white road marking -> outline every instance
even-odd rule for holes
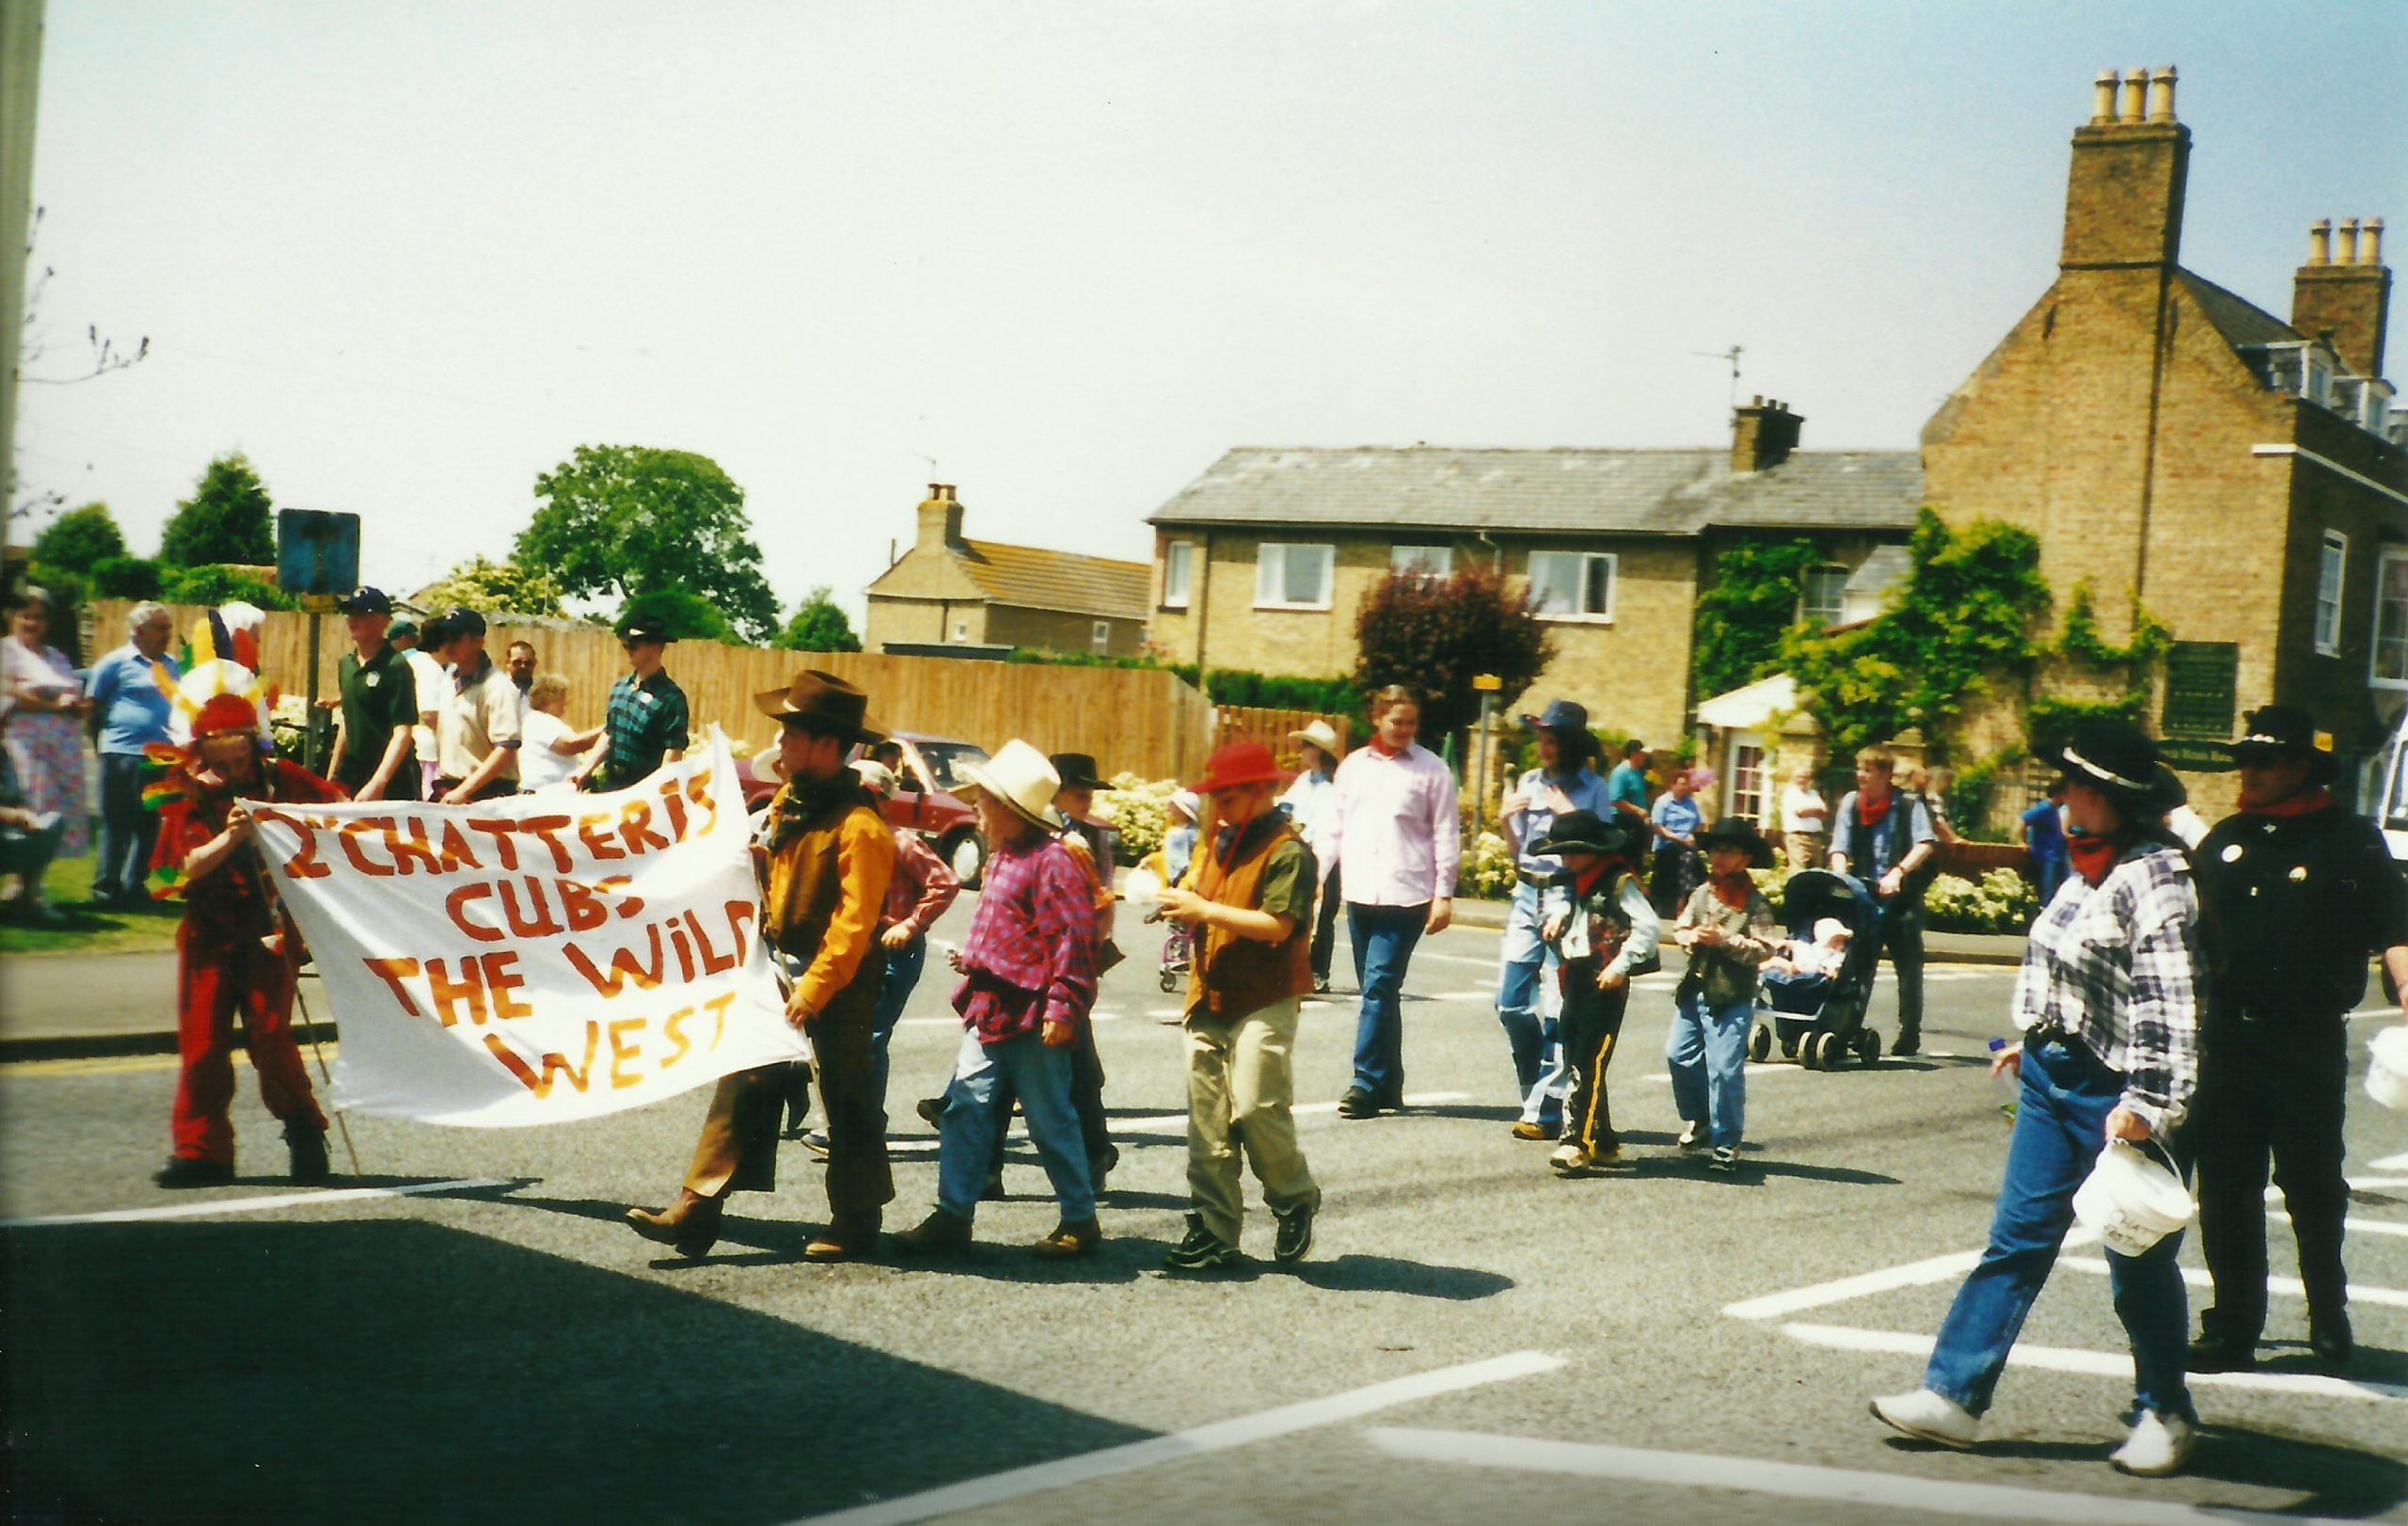
[[[1772,1318],[1890,1291],[1947,1280],[1970,1271],[1982,1254],[1977,1250],[1948,1253],[1922,1261],[1857,1275],[1804,1288],[1758,1296],[1726,1305],[1721,1311],[1726,1316],[1753,1320]],[[2078,1248],[2097,1242],[2096,1232],[2077,1228],[2063,1242],[2064,1248]]]
[[[1363,1432],[1367,1440],[1392,1455],[1424,1461],[1502,1468],[1701,1489],[1732,1491],[1800,1500],[1832,1501],[1908,1512],[2042,1522],[2088,1523],[2106,1519],[2149,1526],[2194,1526],[2208,1521],[2307,1522],[2314,1518],[2131,1498],[2090,1496],[2010,1486],[1955,1482],[1736,1457],[1469,1433],[1376,1426]]]
[[[2370,1168],[2380,1170],[2408,1169],[2408,1152],[2378,1159],[2369,1163]]]
[[[1493,955],[1485,958],[1481,958],[1432,951],[1420,951],[1417,957],[1420,959],[1459,964],[1479,966],[1494,970],[1498,967],[1498,957]]]
[[[1400,1405],[1560,1368],[1564,1359],[1545,1353],[1524,1351],[1504,1357],[1440,1369],[1144,1440],[1010,1470],[849,1509],[804,1518],[819,1526],[887,1526],[971,1510],[1358,1418]]]
[[[2350,1302],[2408,1308],[2408,1292],[2352,1283],[2347,1287],[2347,1297]],[[2102,1258],[2065,1257],[2056,1262],[2057,1266],[2088,1274],[2103,1276],[2111,1274],[2109,1263]],[[2305,1298],[2304,1283],[2298,1279],[2269,1276],[2267,1290],[2272,1295],[2294,1298]],[[2213,1279],[2203,1270],[2185,1268],[2181,1273],[2187,1285],[2212,1290]]]
[[[1495,990],[1488,988],[1425,994],[1422,999],[1436,1001],[1477,1000],[1494,1001]]]
[[[1109,1121],[1113,1129],[1138,1132],[1150,1132],[1172,1127],[1185,1129],[1189,1114],[1182,1113],[1131,1119],[1114,1119]],[[1403,1100],[1407,1107],[1432,1106],[1468,1100],[1469,1094],[1453,1091],[1407,1095]],[[1293,1116],[1334,1114],[1339,1105],[1337,1101],[1295,1105],[1291,1110]]]
[[[2403,1222],[2351,1216],[2344,1219],[2344,1229],[2352,1232],[2373,1233],[2396,1236],[2408,1236],[2408,1222]],[[2280,1209],[2269,1206],[2268,1217],[2289,1224],[2290,1216]]]
[[[162,1220],[250,1213],[388,1198],[505,1186],[513,1184],[505,1179],[455,1179],[399,1186],[343,1189],[183,1202],[157,1207],[19,1218],[0,1219],[0,1228],[10,1229]]]
[[[2190,1384],[2314,1396],[2380,1401],[2408,1400],[2408,1386],[2301,1374],[2254,1372],[2187,1375]],[[1936,1341],[1934,1335],[1786,1322],[1781,1327],[1782,1333],[1806,1343],[1837,1349],[1928,1358]],[[2019,1344],[2009,1350],[2008,1365],[2131,1380],[2133,1361],[2129,1353]]]

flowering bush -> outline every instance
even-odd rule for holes
[[[1176,780],[1144,781],[1133,772],[1123,772],[1111,778],[1110,787],[1095,792],[1094,815],[1113,827],[1119,838],[1118,855],[1123,863],[1132,864],[1161,848],[1169,826],[1167,800],[1180,787]]]
[[[1494,833],[1484,831],[1472,837],[1461,859],[1456,894],[1481,899],[1509,899],[1516,882],[1515,856],[1503,837]]]
[[[1927,926],[1934,930],[1970,933],[2023,932],[2040,910],[2035,887],[2013,870],[2002,867],[1989,870],[1977,884],[1956,875],[1942,874],[1935,879],[1925,898]]]

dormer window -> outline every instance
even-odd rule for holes
[[[2268,388],[2315,404],[2347,418],[2363,429],[2384,438],[2394,438],[2396,424],[2389,403],[2394,390],[2386,381],[2353,374],[2327,343],[2316,339],[2242,347],[2240,355]]]

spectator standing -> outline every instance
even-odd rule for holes
[[[1703,811],[1694,795],[1694,776],[1688,770],[1675,769],[1666,792],[1657,798],[1648,817],[1656,840],[1651,880],[1651,896],[1661,916],[1675,915],[1688,894],[1702,880],[1695,835],[1703,824]]]
[[[2408,1012],[2408,892],[2375,824],[2339,806],[2328,787],[2339,770],[2329,739],[2305,710],[2278,704],[2249,713],[2244,735],[2229,747],[2240,771],[2239,811],[2213,828],[2192,853],[2203,914],[2214,934],[2207,945],[2211,975],[2191,1138],[2196,1147],[2202,1246],[2215,1293],[2187,1362],[2192,1372],[2244,1371],[2253,1366],[2267,1310],[2268,1247],[2264,1199],[2270,1159],[2295,1238],[2313,1356],[2329,1374],[2344,1370],[2353,1349],[2342,1254],[2348,1199],[2342,1130],[2350,1059],[2347,1015],[2363,998],[2369,955],[2380,955]]]
[[[529,689],[519,756],[519,783],[523,793],[572,790],[571,776],[578,762],[599,739],[605,729],[599,725],[579,731],[572,729],[564,715],[569,683],[561,675],[541,675]]]
[[[0,692],[0,874],[16,875],[24,885],[40,886],[64,829],[59,812],[38,813],[27,806],[5,738],[16,704],[8,695]],[[64,920],[39,900],[27,905],[22,897],[7,909],[46,927]]]
[[[505,665],[511,681],[523,697],[531,698],[532,686],[537,675],[538,661],[536,651],[531,643],[522,639],[513,641],[507,648]]]
[[[101,905],[141,904],[150,900],[144,886],[157,834],[158,816],[141,803],[145,748],[168,743],[172,704],[155,671],[163,666],[170,682],[182,676],[182,665],[166,652],[172,634],[172,616],[165,605],[148,602],[137,605],[128,615],[129,643],[96,660],[89,672],[88,693],[100,717],[101,820],[92,899]]]
[[[1908,770],[1907,784],[1909,791],[1922,801],[1928,814],[1935,839],[1942,847],[1953,847],[1963,840],[1954,827],[1948,797],[1954,786],[1954,771],[1944,767],[1928,769],[1919,763]]]
[[[1881,934],[1880,956],[1890,959],[1898,978],[1898,1032],[1891,1052],[1903,1057],[1918,1054],[1923,1013],[1923,899],[1938,846],[1921,797],[1893,787],[1894,755],[1884,746],[1861,749],[1855,765],[1858,788],[1843,797],[1833,834],[1830,868],[1863,880],[1877,899]]]
[[[1641,833],[1643,842],[1653,839],[1653,823],[1650,816],[1647,771],[1651,756],[1644,743],[1635,738],[1624,743],[1622,757],[1608,778],[1608,792],[1615,812],[1628,819]]]
[[[1451,920],[1451,898],[1460,861],[1459,793],[1452,774],[1436,756],[1418,744],[1418,703],[1410,689],[1391,685],[1371,695],[1368,707],[1374,730],[1368,744],[1349,755],[1335,772],[1337,807],[1330,819],[1330,845],[1346,891],[1350,934],[1361,996],[1353,1081],[1338,1106],[1340,1117],[1362,1120],[1402,1105],[1401,986],[1415,946],[1423,934],[1442,932]]]
[[[1314,993],[1326,993],[1330,988],[1335,922],[1343,886],[1327,838],[1327,821],[1335,807],[1335,773],[1339,758],[1339,740],[1327,721],[1316,720],[1288,737],[1298,744],[1302,768],[1278,803],[1312,852],[1320,880],[1309,952]]]
[[[46,590],[30,584],[22,590],[8,636],[0,642],[0,680],[16,706],[7,739],[27,807],[39,814],[58,813],[61,828],[54,858],[81,856],[90,846],[83,753],[82,718],[92,707],[79,676],[62,652],[45,644],[52,606]],[[19,909],[20,915],[40,923],[55,920],[39,879],[24,876]]]
[[[403,655],[411,674],[418,718],[413,729],[413,750],[420,774],[419,799],[432,798],[438,771],[436,721],[450,689],[450,678],[415,619],[396,618],[387,626],[387,640]]]
[[[642,617],[622,622],[618,633],[631,671],[614,684],[608,704],[605,734],[571,776],[578,788],[603,792],[631,787],[666,765],[682,761],[691,727],[687,694],[664,671],[665,645],[674,639],[658,621]]]
[[[1735,1172],[1744,1126],[1747,1047],[1760,965],[1772,955],[1782,933],[1770,906],[1747,871],[1771,866],[1771,848],[1744,818],[1726,817],[1697,839],[1707,855],[1707,879],[1692,892],[1678,916],[1673,941],[1689,954],[1689,965],[1675,992],[1675,1016],[1667,1037],[1667,1057],[1675,1101],[1685,1125],[1677,1143],[1685,1151],[1710,1143],[1709,1169],[1723,1173]]]
[[[356,801],[420,799],[421,778],[413,764],[418,707],[415,677],[404,654],[392,645],[388,633],[393,610],[388,596],[373,586],[363,586],[337,606],[346,620],[355,648],[338,660],[338,726],[328,776]]]
[[[481,613],[455,608],[440,618],[441,656],[451,673],[451,688],[437,720],[439,771],[433,797],[439,803],[455,805],[518,792],[516,755],[520,744],[519,696],[484,650],[486,625]]]
[[[2065,781],[2060,777],[2051,782],[2044,799],[2023,811],[2020,818],[2023,830],[2023,842],[2036,866],[2040,903],[2045,907],[2053,898],[2057,889],[2071,871],[2064,820]]]
[[[1796,770],[1781,795],[1781,820],[1784,835],[1783,845],[1790,873],[1824,866],[1828,853],[1829,806],[1816,786],[1814,766],[1804,763]]]
[[[1534,845],[1547,836],[1557,818],[1575,811],[1598,815],[1611,810],[1607,785],[1590,764],[1596,745],[1584,707],[1558,698],[1543,713],[1520,718],[1534,730],[1539,767],[1527,771],[1504,798],[1498,824],[1515,861],[1516,883],[1509,904],[1501,946],[1497,1014],[1507,1035],[1521,1102],[1520,1117],[1510,1130],[1515,1138],[1550,1140],[1561,1131],[1567,1073],[1559,1030],[1562,995],[1557,976],[1562,962],[1542,934],[1549,917],[1568,905],[1562,860]]]

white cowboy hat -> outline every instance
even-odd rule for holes
[[[893,771],[884,765],[869,758],[861,758],[853,761],[850,766],[865,787],[883,796],[890,797],[895,793],[895,779]]]
[[[1015,738],[983,763],[958,763],[955,766],[963,778],[952,791],[958,799],[974,803],[983,791],[992,791],[997,799],[1019,816],[1048,832],[1061,831],[1066,824],[1052,807],[1053,799],[1061,787],[1060,778],[1046,755],[1025,741]]]
[[[1341,749],[1338,736],[1326,721],[1316,719],[1301,729],[1288,733],[1289,739],[1311,744],[1334,758],[1339,755]]]

